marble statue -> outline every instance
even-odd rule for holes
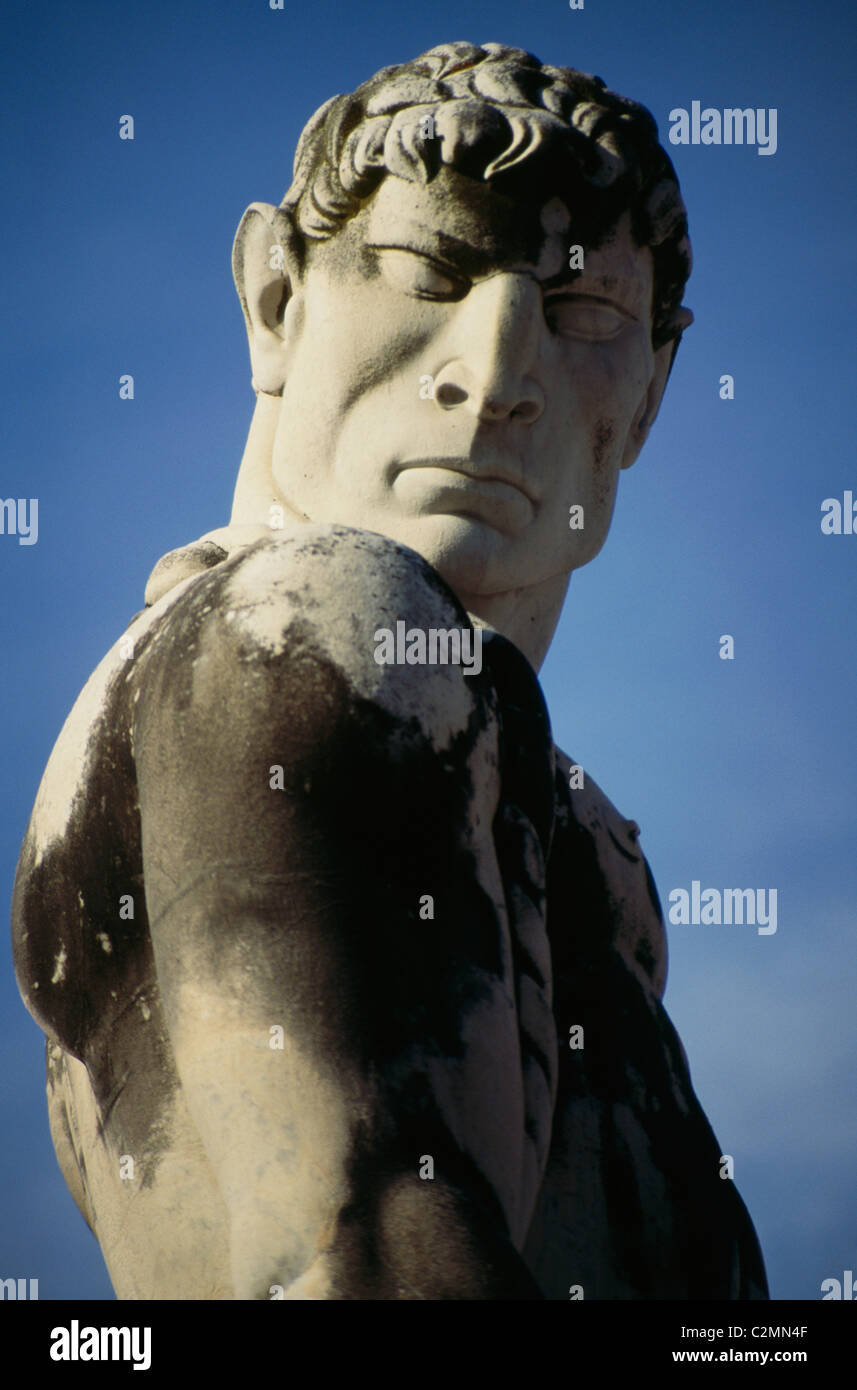
[[[755,1232],[691,1085],[685,1053],[662,1005],[667,948],[659,901],[637,830],[572,759],[554,746],[537,675],[558,621],[572,571],[596,556],[608,533],[620,471],[634,464],[654,420],[689,313],[680,301],[691,264],[686,217],[674,171],[649,113],[590,76],[500,45],[444,44],[327,102],[304,128],[284,202],[251,204],[238,229],[233,256],[257,399],[229,524],[162,558],[147,583],[145,605],[91,677],[63,729],[44,775],[21,853],[12,911],[16,967],[24,1001],[47,1035],[49,1120],[61,1168],[122,1299],[766,1299],[768,1288]]]

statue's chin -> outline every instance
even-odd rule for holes
[[[474,607],[480,599],[487,603],[512,594],[530,591],[534,602],[539,605],[541,593],[550,604],[555,590],[566,588],[572,572],[593,557],[587,555],[569,556],[566,562],[539,552],[537,544],[520,540],[514,542],[482,524],[455,516],[452,527],[445,526],[434,532],[429,528],[385,527],[382,532],[415,550],[433,567],[467,607]]]

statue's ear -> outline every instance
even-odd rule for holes
[[[280,395],[285,381],[288,354],[297,324],[297,303],[300,298],[301,272],[301,244],[290,211],[267,204],[253,202],[244,213],[235,237],[232,260],[234,277],[248,332],[254,390],[273,395]]]
[[[682,307],[675,311],[670,329],[674,329],[654,354],[654,370],[646,393],[641,402],[626,442],[621,468],[626,469],[635,462],[658,414],[675,355],[682,333],[693,321],[693,314],[689,309]]]

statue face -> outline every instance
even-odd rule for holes
[[[645,432],[638,430],[656,365],[651,343],[652,254],[635,246],[625,217],[598,251],[586,251],[583,274],[568,270],[574,225],[559,199],[533,207],[500,195],[487,185],[446,168],[426,187],[388,175],[364,208],[329,241],[312,245],[307,268],[288,305],[283,325],[285,386],[273,453],[274,481],[289,503],[313,522],[336,522],[381,532],[419,551],[459,593],[489,595],[539,584],[586,563],[599,551],[609,529],[619,469],[633,462]],[[583,529],[569,527],[571,506],[583,506]]]

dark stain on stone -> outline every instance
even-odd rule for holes
[[[594,424],[592,446],[593,468],[593,495],[595,504],[599,510],[608,505],[612,486],[612,466],[608,456],[614,435],[614,426],[609,420],[601,418]]]

